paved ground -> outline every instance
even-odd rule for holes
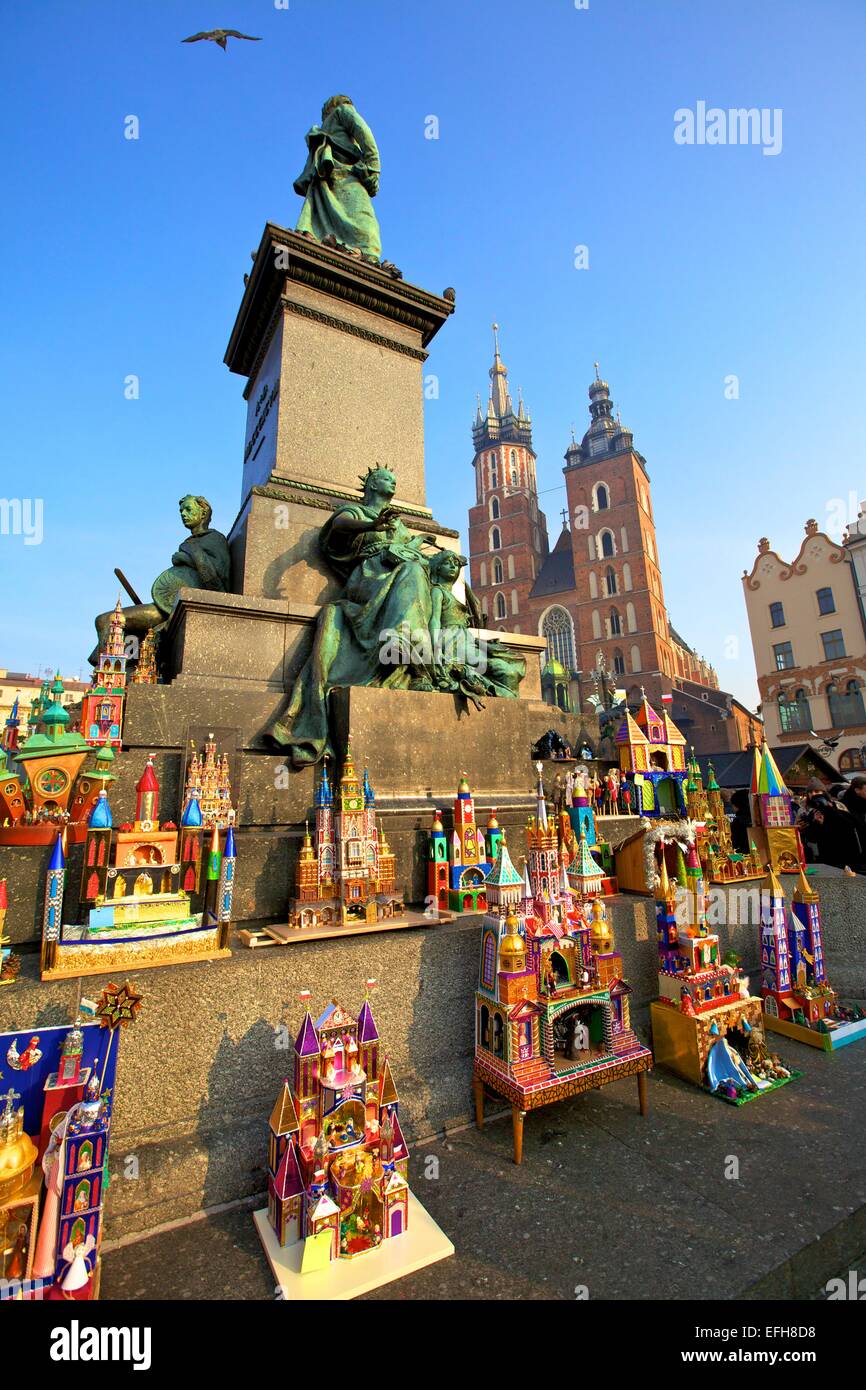
[[[828,1278],[858,1265],[851,1259],[866,1248],[866,1154],[862,1137],[866,1118],[866,1043],[831,1055],[791,1044],[782,1055],[806,1069],[803,1078],[763,1099],[738,1108],[729,1106],[658,1070],[649,1077],[650,1114],[641,1120],[633,1079],[537,1112],[526,1120],[524,1164],[518,1169],[511,1161],[511,1125],[507,1119],[417,1147],[413,1155],[412,1188],[456,1245],[456,1256],[369,1296],[414,1299],[573,1299],[585,1291],[593,1299],[819,1297]],[[133,1244],[105,1250],[102,1298],[267,1299],[273,1297],[272,1280],[247,1207],[222,1212]]]

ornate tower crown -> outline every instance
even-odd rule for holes
[[[606,454],[617,454],[633,448],[633,433],[621,423],[619,411],[614,415],[608,382],[601,378],[599,365],[596,361],[595,366],[596,374],[588,389],[591,423],[580,444],[576,443],[572,429],[572,440],[566,451],[565,458],[567,466],[574,467],[591,462]]]
[[[479,397],[472,429],[473,441],[476,452],[500,443],[521,444],[532,451],[531,418],[525,408],[521,392],[518,411],[515,412],[508,381],[508,371],[500,356],[499,337],[499,325],[495,322],[492,326],[494,339],[493,363],[489,370],[490,386],[486,412]]]

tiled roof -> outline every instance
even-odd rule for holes
[[[570,530],[564,528],[554,548],[545,559],[530,592],[530,598],[537,598],[556,593],[573,592],[576,587],[571,536]]]

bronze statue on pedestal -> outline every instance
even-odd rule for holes
[[[124,580],[124,584],[135,604],[123,608],[126,635],[142,639],[150,630],[156,630],[157,641],[171,613],[178,591],[184,587],[224,592],[229,591],[231,564],[227,540],[223,534],[210,528],[212,509],[206,497],[186,495],[179,502],[180,517],[190,535],[182,541],[172,557],[170,567],[157,576],[152,585],[150,603],[142,603]],[[94,666],[105,642],[114,610],[100,614],[96,619],[97,645],[89,659]]]

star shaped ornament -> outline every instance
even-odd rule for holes
[[[96,1009],[96,1015],[101,1026],[113,1031],[120,1027],[126,1028],[135,1021],[141,1008],[142,996],[136,992],[128,980],[121,986],[111,983],[102,991]]]

